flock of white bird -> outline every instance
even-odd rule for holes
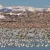
[[[12,9],[14,11],[28,11],[26,10],[30,11],[34,11],[33,12],[36,10],[37,11],[43,11],[45,9],[46,11],[50,11],[50,6],[49,6],[45,8],[36,8],[30,6],[26,7],[28,6],[10,6],[4,7],[1,5],[0,4],[0,9],[5,8]],[[14,10],[14,8],[15,8],[15,9]]]
[[[48,11],[50,11],[50,7],[44,8],[36,8],[23,6],[9,6],[5,7],[5,8],[10,9],[12,9],[12,11],[29,11],[33,12],[38,11],[45,11],[43,10]],[[8,14],[13,15],[18,15],[18,16],[22,14],[23,13],[20,13],[16,14],[11,12]],[[6,17],[4,15],[0,15],[0,19],[2,19]],[[0,9],[4,8],[2,5],[0,5]]]

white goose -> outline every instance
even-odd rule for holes
[[[0,15],[0,19],[5,19],[5,16],[4,15]]]

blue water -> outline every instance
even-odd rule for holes
[[[17,5],[24,6],[28,6],[39,7],[43,7],[50,6],[50,0],[0,0],[0,4],[5,5],[3,6],[15,5],[16,6]]]
[[[30,48],[22,47],[10,47],[0,48],[0,50],[50,50],[50,46],[48,47],[31,47],[33,48],[29,47]]]

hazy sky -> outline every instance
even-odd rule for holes
[[[3,6],[11,5],[16,6],[17,5],[24,6],[28,6],[39,7],[43,7],[50,6],[50,0],[0,0],[0,4],[5,5]]]

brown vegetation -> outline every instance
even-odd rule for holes
[[[34,12],[36,13],[32,12],[25,12],[25,15],[19,15],[21,16],[14,15],[14,16],[7,14],[9,15],[3,14],[7,17],[6,18],[5,20],[0,20],[0,27],[5,27],[8,28],[6,27],[11,28],[19,28],[24,27],[24,28],[28,27],[33,28],[31,27],[36,28],[43,28],[50,27],[50,12]]]

